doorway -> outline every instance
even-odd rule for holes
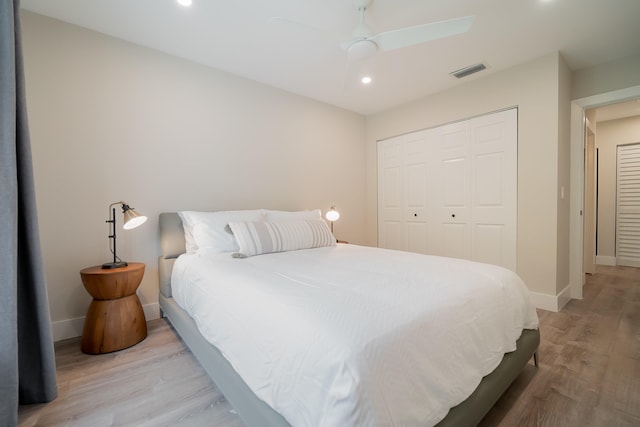
[[[591,108],[628,100],[640,97],[640,85],[575,100],[571,104],[571,188],[570,211],[570,271],[571,297],[581,299],[584,280],[584,218],[583,214],[584,206],[584,194],[585,180],[584,157],[586,126],[585,110]]]

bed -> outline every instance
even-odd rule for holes
[[[180,216],[176,213],[161,213],[160,218],[160,231],[161,253],[159,260],[159,301],[162,315],[167,318],[237,413],[248,426],[290,426],[291,415],[286,418],[264,401],[264,396],[258,397],[254,383],[252,388],[246,383],[255,381],[245,374],[245,380],[238,372],[237,363],[229,355],[232,351],[225,349],[225,354],[206,339],[191,315],[176,302],[175,293],[178,288],[172,289],[172,279],[174,267],[179,257],[186,252],[185,232]],[[470,395],[449,410],[445,417],[438,422],[437,426],[476,426],[517,376],[532,357],[537,367],[537,350],[541,338],[535,324],[529,319],[528,327],[519,331],[514,351],[506,352],[496,368],[483,378]],[[357,247],[351,244],[352,248],[317,248],[318,252],[324,255],[338,251],[357,253],[377,250],[372,248]],[[316,251],[316,248],[292,252],[296,256],[305,258],[307,251]],[[259,255],[255,260],[263,263],[270,255]],[[188,265],[189,256],[185,255],[178,264]],[[244,260],[233,260],[237,263],[247,262]],[[415,425],[411,423],[399,423],[399,425]],[[303,424],[295,420],[294,425]],[[329,421],[321,425],[332,425]],[[182,265],[182,270],[190,270]],[[226,254],[227,259],[231,260],[230,255]],[[226,265],[233,261],[224,261]]]

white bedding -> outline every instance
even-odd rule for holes
[[[463,401],[500,362],[504,353],[513,351],[523,328],[537,329],[538,320],[526,287],[517,275],[500,267],[466,261],[351,245],[337,246],[262,255],[244,259],[232,258],[229,253],[181,255],[173,268],[172,289],[174,300],[193,317],[202,335],[220,350],[255,394],[282,415],[293,426],[430,426],[445,417],[449,409]]]

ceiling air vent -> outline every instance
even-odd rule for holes
[[[477,64],[475,64],[455,71],[450,73],[453,76],[459,79],[484,70],[487,68],[485,64],[481,63]]]

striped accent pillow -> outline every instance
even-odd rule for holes
[[[232,255],[235,257],[247,257],[261,254],[313,248],[336,245],[336,240],[323,219],[310,219],[308,220],[300,220],[276,222],[230,222],[229,227],[240,248],[240,252]]]

